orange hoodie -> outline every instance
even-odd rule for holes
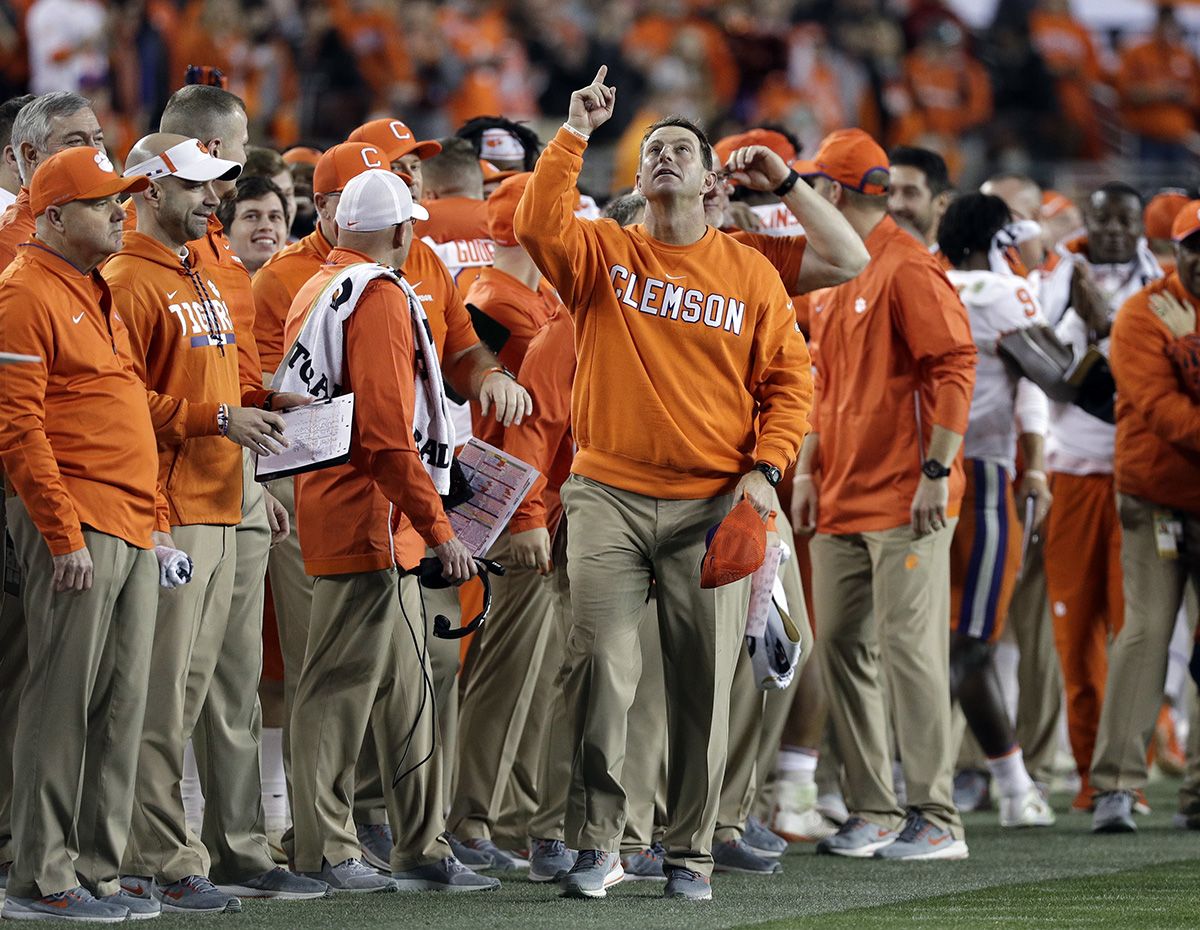
[[[1152,40],[1122,50],[1116,81],[1122,116],[1129,129],[1145,137],[1166,142],[1180,142],[1196,129],[1196,112],[1200,105],[1200,65],[1186,45]],[[1159,91],[1174,89],[1181,99],[1150,104],[1134,104],[1131,97],[1136,90]]]
[[[796,457],[812,402],[811,362],[791,304],[777,273],[763,256],[711,227],[691,246],[673,246],[654,240],[641,225],[623,229],[611,220],[585,221],[575,218],[576,183],[586,142],[563,128],[542,154],[516,213],[514,225],[518,238],[575,316],[578,368],[572,402],[572,424],[579,449],[572,471],[622,489],[654,497],[693,499],[728,493],[758,459],[786,471]]]
[[[155,441],[145,386],[133,370],[128,334],[103,278],[96,272],[86,276],[64,258],[36,241],[19,248],[19,256],[0,276],[0,351],[37,355],[45,362],[0,367],[0,463],[55,557],[84,547],[83,524],[142,548],[152,548],[152,531],[169,529],[165,503],[157,492]]]
[[[454,536],[438,495],[418,455],[412,434],[415,394],[412,327],[407,301],[398,287],[383,279],[369,283],[344,328],[344,391],[356,395],[350,460],[347,464],[301,474],[296,480],[296,507],[299,537],[307,574],[334,575],[415,566],[425,553],[426,543],[433,548]],[[331,278],[347,266],[372,260],[357,251],[339,248],[329,253],[329,262],[299,291],[287,319],[286,342],[293,344],[315,299]]]
[[[1110,361],[1117,386],[1115,461],[1116,486],[1119,491],[1200,517],[1200,411],[1182,387],[1166,348],[1175,340],[1150,307],[1150,297],[1166,291],[1193,308],[1200,306],[1200,300],[1186,291],[1176,272],[1154,282],[1127,300],[1116,315],[1111,335]]]
[[[964,435],[973,391],[977,351],[971,336],[967,313],[935,256],[885,215],[865,241],[871,259],[865,271],[849,282],[813,293],[812,348],[818,378],[813,428],[819,435],[820,502],[817,531],[822,533],[848,534],[896,528],[910,522],[910,507],[920,476],[922,462],[935,424]],[[961,450],[949,475],[949,515],[957,515],[964,488]]]
[[[495,268],[484,268],[466,296],[466,302],[473,305],[509,332],[507,340],[497,354],[501,362],[515,374],[521,375],[524,358],[531,340],[561,304],[558,296],[548,282],[542,279],[534,291],[512,275]],[[496,446],[502,445],[504,429],[490,413],[487,417],[481,416],[478,402],[472,402],[473,432],[482,440]]]
[[[546,527],[553,536],[562,512],[559,490],[570,472],[575,450],[570,428],[571,391],[576,369],[574,324],[566,307],[560,307],[529,343],[522,380],[533,401],[533,413],[519,424],[508,427],[504,432],[503,447],[507,452],[537,468],[541,474],[507,526],[512,534],[540,527]]]
[[[212,524],[233,526],[240,522],[242,497],[242,452],[236,444],[218,434],[217,413],[220,404],[240,405],[237,341],[240,337],[215,275],[212,262],[197,248],[189,247],[186,261],[153,238],[136,231],[126,233],[124,247],[106,263],[102,272],[112,291],[114,303],[128,326],[135,369],[151,392],[150,409],[160,447],[159,474],[170,509],[172,525]]]
[[[6,268],[16,257],[18,245],[32,240],[36,230],[36,223],[29,204],[29,193],[27,187],[22,186],[15,201],[0,216],[0,270]]]

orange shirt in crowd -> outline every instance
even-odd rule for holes
[[[579,366],[573,392],[572,423],[579,450],[572,471],[610,485],[647,496],[690,499],[728,493],[757,460],[788,469],[808,428],[807,416],[812,402],[811,363],[790,302],[778,276],[763,256],[710,227],[695,244],[674,247],[651,238],[642,225],[621,229],[613,220],[581,221],[574,216],[577,179],[586,142],[563,127],[541,155],[513,222],[518,238],[574,315]]]
[[[369,283],[344,328],[344,391],[356,394],[350,462],[297,476],[296,509],[304,567],[309,575],[334,575],[415,566],[427,549],[448,541],[453,534],[438,495],[420,459],[413,437],[415,383],[412,323],[406,297],[397,285],[383,279]],[[297,338],[311,305],[328,282],[346,267],[372,259],[354,250],[335,247],[318,273],[301,288],[288,315],[285,338],[289,345]]]
[[[956,137],[986,122],[992,115],[992,94],[987,72],[977,61],[965,54],[957,56],[931,56],[918,49],[905,58],[904,69],[907,82],[919,119],[921,131]]]
[[[84,547],[83,524],[143,549],[153,547],[152,532],[169,529],[165,504],[158,493],[156,445],[145,386],[133,369],[128,332],[100,273],[83,274],[63,257],[36,241],[19,249],[19,256],[0,276],[0,347],[1,351],[38,356],[45,362],[0,367],[0,463],[54,557]]]
[[[1186,291],[1176,272],[1165,278],[1155,281],[1126,301],[1117,314],[1111,334],[1110,361],[1117,388],[1115,459],[1116,489],[1168,508],[1177,508],[1200,516],[1200,418],[1195,404],[1183,388],[1165,348],[1175,339],[1150,307],[1150,298],[1166,291],[1186,305],[1197,306],[1200,301]]]
[[[1100,155],[1099,121],[1092,95],[1092,88],[1103,81],[1103,72],[1090,31],[1067,11],[1034,10],[1030,15],[1029,23],[1031,39],[1051,73],[1056,77],[1055,88],[1061,113],[1083,135],[1081,154],[1093,157]]]
[[[509,332],[509,336],[497,354],[502,364],[515,374],[521,375],[525,356],[530,342],[562,303],[552,286],[544,279],[540,280],[536,289],[531,289],[510,274],[495,268],[484,268],[465,299]],[[502,446],[504,429],[489,412],[487,418],[481,415],[478,402],[472,402],[473,433],[483,441],[496,446]]]
[[[16,256],[19,245],[32,239],[36,230],[36,223],[30,207],[28,189],[22,185],[16,199],[0,216],[0,271],[8,266]]]
[[[254,330],[264,374],[271,376],[277,370],[285,352],[284,331],[287,315],[293,300],[301,288],[320,268],[333,246],[322,234],[319,225],[314,231],[276,253],[253,275],[252,284],[255,312]]]
[[[562,514],[559,490],[570,473],[575,451],[570,425],[571,392],[576,369],[574,324],[566,307],[560,307],[529,343],[522,383],[533,400],[533,413],[505,430],[503,447],[508,453],[538,469],[540,475],[510,521],[508,528],[512,534],[544,526],[553,536]]]
[[[723,29],[712,21],[689,15],[674,16],[652,13],[638,19],[622,40],[622,50],[627,59],[648,72],[651,64],[671,53],[684,34],[691,33],[699,37],[708,69],[706,76],[711,83],[714,96],[719,104],[727,105],[733,102],[740,84],[741,70],[733,54]]]
[[[353,55],[360,74],[375,96],[373,109],[384,108],[390,103],[389,94],[395,84],[415,84],[416,77],[412,62],[404,41],[405,31],[399,27],[395,11],[384,5],[354,3],[343,0],[332,0],[329,7],[334,25],[343,44]]]
[[[459,125],[480,114],[506,114],[514,118],[536,114],[537,110],[530,78],[531,71],[523,45],[512,36],[505,9],[499,5],[488,5],[484,8],[461,9],[453,4],[444,4],[438,10],[438,23],[443,35],[466,71],[450,95],[445,105],[450,125]]]
[[[973,388],[977,351],[970,332],[967,312],[934,255],[890,218],[884,216],[865,241],[871,259],[865,270],[850,282],[813,293],[812,346],[818,381],[813,429],[819,434],[820,505],[817,532],[839,534],[886,530],[909,523],[911,506],[934,425],[965,435]],[[949,476],[949,515],[957,515],[964,488],[961,450]]]
[[[1153,40],[1127,48],[1121,54],[1116,84],[1121,101],[1121,111],[1128,128],[1147,138],[1165,142],[1179,142],[1196,129],[1196,112],[1200,105],[1200,65],[1189,49],[1182,44],[1166,43]],[[1136,91],[1175,92],[1177,100],[1137,104],[1131,99]]]
[[[170,510],[172,526],[197,524],[236,525],[241,519],[242,489],[242,449],[219,433],[217,415],[219,404],[240,405],[241,394],[238,365],[238,334],[228,303],[218,295],[211,262],[196,248],[189,248],[186,261],[153,237],[134,231],[126,233],[123,248],[104,264],[103,275],[112,292],[113,304],[128,328],[134,369],[148,389],[151,418],[159,444],[159,479]]]

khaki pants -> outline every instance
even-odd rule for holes
[[[1189,718],[1189,734],[1187,744],[1187,768],[1178,794],[1179,810],[1200,816],[1200,693],[1190,687],[1185,690],[1190,693]]]
[[[19,593],[9,593],[2,589],[9,573],[15,578],[20,578],[19,562],[14,551],[7,554],[14,564],[10,564],[7,558],[0,558],[5,570],[0,573],[0,682],[4,683],[0,690],[0,864],[10,862],[14,857],[12,829],[13,759],[20,696],[27,676],[28,646],[24,611]],[[7,531],[0,528],[0,545],[8,546]],[[4,514],[3,500],[0,500],[0,516]]]
[[[1021,746],[1026,767],[1031,777],[1040,784],[1051,784],[1058,745],[1058,727],[1061,710],[1063,684],[1056,651],[1043,562],[1043,547],[1039,537],[1031,545],[1009,609],[1009,625],[1019,649],[1018,677],[1018,697],[1015,730],[1017,740]]]
[[[752,663],[744,645],[740,650],[730,698],[729,753],[722,790],[716,837],[721,841],[735,840],[742,835],[759,788],[773,765],[786,715],[786,702],[781,699],[782,692],[759,690],[754,680]],[[799,675],[812,652],[813,639],[797,560],[795,554],[778,568],[791,617],[801,635],[801,661],[794,675]],[[791,548],[793,536],[792,529],[776,496],[776,524],[779,535]],[[766,727],[768,698],[781,696],[773,701],[772,727]],[[772,761],[760,769],[759,760],[768,755]]]
[[[846,777],[845,800],[850,811],[891,830],[905,818],[894,794],[883,675],[890,686],[896,735],[904,772],[909,806],[920,811],[929,821],[961,838],[964,830],[952,799],[953,749],[951,742],[948,660],[950,620],[949,548],[957,520],[952,519],[947,527],[918,539],[907,525],[889,530],[846,535],[816,534],[811,544],[818,653],[829,692],[832,728]]]
[[[568,842],[578,848],[617,851],[624,828],[626,794],[620,778],[626,750],[627,718],[641,672],[637,643],[651,577],[656,583],[668,721],[667,864],[712,873],[711,846],[726,758],[730,688],[740,647],[749,591],[748,580],[710,590],[700,588],[699,577],[706,532],[729,512],[733,499],[728,495],[706,500],[664,500],[641,496],[574,475],[563,485],[562,494],[569,525],[568,564],[574,619],[566,647],[571,673],[566,682],[567,699],[577,717],[572,792],[568,805]]]
[[[1168,649],[1188,578],[1200,584],[1200,517],[1176,512],[1174,518],[1182,522],[1183,536],[1177,559],[1163,559],[1158,553],[1155,529],[1155,514],[1170,511],[1138,497],[1117,493],[1117,504],[1121,525],[1121,551],[1126,608],[1124,624],[1111,645],[1105,693],[1111,697],[1102,706],[1090,784],[1099,792],[1145,787],[1147,776],[1146,752],[1162,705],[1168,662]]]
[[[655,597],[646,606],[647,618],[642,621],[639,635],[642,672],[627,719],[627,744],[634,752],[627,751],[621,778],[626,794],[626,823],[621,843],[622,853],[636,853],[651,846],[666,823],[666,800],[668,741],[661,640],[656,620],[657,608]]]
[[[8,500],[8,520],[25,578],[25,609],[29,623],[28,676],[22,695],[15,739],[13,817],[15,856],[7,893],[26,898],[59,893],[82,884],[100,896],[118,892],[119,867],[130,827],[141,725],[146,706],[155,601],[158,589],[158,563],[153,553],[85,527],[84,538],[95,568],[92,589],[83,593],[58,593],[53,590],[53,559],[23,505],[15,498]]]
[[[332,864],[361,856],[353,821],[356,762],[369,731],[384,772],[383,791],[395,842],[391,858],[392,871],[402,871],[452,855],[442,835],[442,758],[435,750],[435,711],[419,653],[421,605],[416,579],[385,571],[316,577],[308,645],[293,708],[293,771],[296,868],[307,873],[320,871],[323,858]],[[405,789],[421,801],[419,806],[403,806],[392,782],[397,773],[404,773]]]
[[[262,668],[262,616],[271,536],[262,486],[253,480],[253,457],[244,452],[242,515],[235,532],[236,560],[229,619],[210,680],[206,683],[201,675],[189,674],[187,707],[201,706],[191,735],[205,807],[200,845],[191,837],[192,848],[211,857],[208,874],[215,882],[234,883],[262,874],[274,867],[265,835],[260,769],[261,717],[258,689]]]
[[[175,545],[189,554],[195,567],[191,583],[159,594],[153,637],[149,690],[138,765],[132,827],[121,874],[152,877],[165,885],[190,875],[207,875],[209,863],[207,854],[194,837],[189,841],[181,792],[185,746],[194,729],[218,664],[227,632],[237,567],[235,526],[194,525],[171,528]]]
[[[535,693],[553,620],[550,587],[536,571],[514,566],[509,534],[504,533],[489,553],[489,557],[507,566],[507,575],[492,578],[493,600],[492,614],[477,637],[478,655],[462,700],[459,727],[461,739],[458,776],[449,821],[449,829],[462,839],[490,838],[499,816],[532,703],[537,702],[541,711],[547,696]]]

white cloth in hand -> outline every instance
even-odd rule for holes
[[[154,550],[160,566],[160,584],[163,588],[172,589],[181,586],[190,582],[193,572],[193,563],[190,557],[183,551],[166,546],[158,545]]]

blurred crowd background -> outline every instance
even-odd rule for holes
[[[601,62],[621,94],[617,115],[597,139],[585,181],[599,197],[631,185],[642,125],[666,113],[688,114],[719,136],[765,122],[784,125],[810,154],[823,134],[843,126],[860,125],[886,145],[916,144],[943,152],[959,185],[968,186],[997,171],[1021,171],[1068,195],[1115,176],[1135,179],[1147,189],[1196,181],[1200,107],[1200,4],[1159,5],[1145,0],[446,0],[0,0],[0,99],[27,91],[76,90],[93,98],[116,156],[147,130],[190,64],[218,67],[250,108],[253,141],[281,149],[300,142],[323,147],[374,115],[398,116],[427,138],[446,135],[475,114],[500,114],[529,122],[545,139],[564,113],[570,91],[588,82]]]

